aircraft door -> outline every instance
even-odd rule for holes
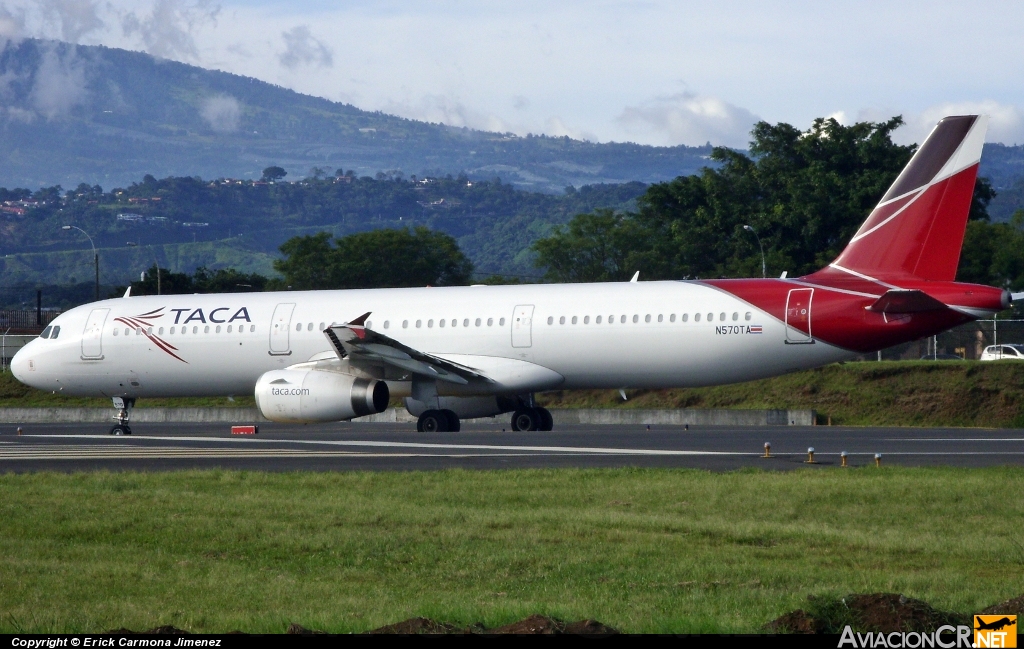
[[[814,289],[810,288],[791,289],[788,294],[785,314],[786,320],[786,344],[813,343],[811,324],[811,308]]]
[[[83,333],[81,347],[81,358],[84,360],[99,360],[103,358],[102,349],[102,337],[103,327],[110,310],[109,308],[104,308],[100,309],[93,309],[88,318]]]
[[[532,346],[532,317],[534,310],[534,305],[519,305],[515,307],[511,323],[512,329],[512,346],[516,348],[527,348]]]
[[[269,353],[272,355],[288,355],[291,353],[290,348],[290,325],[293,312],[295,307],[295,303],[281,303],[276,306],[273,315],[270,330],[270,346]]]

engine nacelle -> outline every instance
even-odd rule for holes
[[[343,373],[311,369],[281,369],[267,372],[260,377],[255,388],[255,396],[258,407],[265,418],[271,421],[285,423],[311,423],[339,421],[381,412],[387,408],[390,397],[388,386],[382,381],[356,377]]]
[[[426,410],[436,408],[452,410],[462,419],[467,419],[487,417],[513,411],[517,406],[517,401],[513,398],[500,396],[456,397],[446,396],[438,398],[436,404],[427,404],[409,397],[404,400],[407,411],[414,416],[419,416]]]

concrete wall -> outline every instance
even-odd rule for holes
[[[603,425],[607,424],[634,425],[755,426],[777,425],[815,425],[816,412],[812,410],[714,410],[692,409],[673,410],[633,409],[553,409],[552,414],[556,425]],[[202,423],[206,422],[247,423],[266,421],[255,408],[154,408],[134,408],[130,423]],[[100,423],[113,422],[114,408],[55,408],[0,408],[0,423]],[[416,419],[403,409],[390,408],[384,412],[357,419],[361,422],[400,423],[415,423]],[[491,418],[473,419],[466,422],[508,426],[510,417],[506,414]]]

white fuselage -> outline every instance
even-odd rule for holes
[[[518,394],[550,389],[687,387],[746,381],[851,358],[853,353],[818,340],[811,344],[787,344],[786,324],[728,293],[698,282],[659,282],[461,287],[153,296],[112,299],[78,307],[59,316],[51,325],[61,327],[58,338],[32,340],[15,358],[11,366],[19,380],[38,388],[74,395],[149,397],[250,394],[261,374],[334,353],[322,330],[332,324],[348,323],[368,311],[367,327],[417,350],[452,360],[496,378],[494,383],[475,391]],[[449,385],[438,384],[439,393],[466,394]]]

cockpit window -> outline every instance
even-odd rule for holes
[[[52,328],[51,326],[47,326],[42,332],[39,337],[45,339],[49,338],[50,333]]]
[[[61,327],[59,326],[54,326],[50,336],[50,339],[56,339],[58,336],[60,332]]]

